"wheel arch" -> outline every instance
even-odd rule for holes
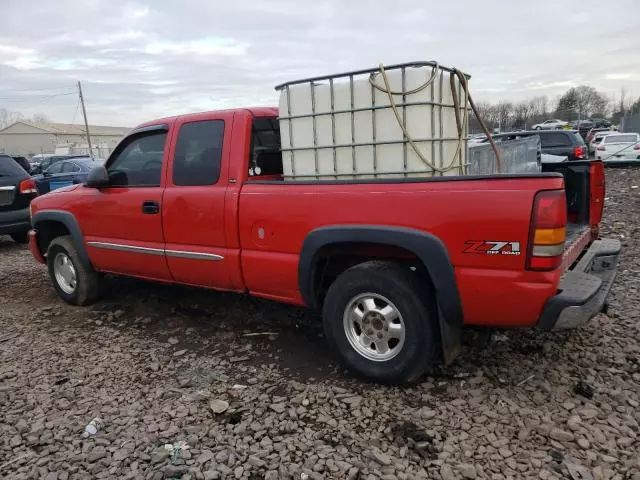
[[[370,225],[342,225],[322,227],[310,232],[303,242],[298,269],[300,291],[307,306],[317,309],[320,307],[317,294],[317,271],[322,255],[323,248],[335,244],[347,244],[352,243],[381,245],[404,250],[413,254],[424,267],[430,278],[438,308],[438,319],[442,341],[444,363],[449,363],[455,356],[458,349],[463,318],[462,306],[453,268],[446,246],[439,238],[427,232],[401,227]]]
[[[82,232],[76,219],[70,212],[51,210],[44,210],[38,212],[33,215],[32,222],[33,227],[38,234],[38,247],[43,255],[46,255],[48,247],[53,239],[62,235],[70,235],[77,250],[81,261],[88,267],[93,268],[86,249]]]

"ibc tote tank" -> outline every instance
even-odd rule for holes
[[[426,177],[437,175],[465,175],[467,166],[467,138],[468,110],[465,106],[466,97],[459,78],[451,75],[452,69],[440,66],[435,62],[416,62],[379,68],[293,81],[275,87],[280,93],[279,107],[284,177],[288,180],[306,180]],[[456,121],[456,109],[459,113],[460,129]]]

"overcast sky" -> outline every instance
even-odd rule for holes
[[[161,116],[225,107],[277,104],[276,84],[292,79],[413,60],[435,60],[471,73],[471,92],[478,100],[517,100],[545,93],[553,98],[571,86],[587,83],[617,98],[622,87],[637,97],[640,93],[640,0],[521,0],[435,0],[151,0],[129,1],[103,0],[0,0],[0,107],[30,115],[39,111],[60,122],[80,121],[74,82],[82,80],[91,124],[129,126]]]

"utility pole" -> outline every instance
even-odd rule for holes
[[[90,135],[89,127],[87,118],[85,105],[80,80],[78,83],[79,99],[81,103],[84,120],[86,131],[87,140],[89,149],[89,155],[92,160],[94,160]]]

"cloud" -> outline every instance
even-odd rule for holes
[[[211,55],[238,56],[245,55],[248,45],[247,43],[238,43],[231,39],[212,37],[183,42],[160,41],[147,44],[144,48],[144,52],[155,55],[169,54],[178,55]]]
[[[608,73],[605,75],[605,79],[608,80],[629,80],[636,79],[634,80],[640,79],[640,73],[628,73],[620,72],[618,73]]]
[[[70,122],[76,113],[77,99],[72,96],[52,97],[40,102],[39,94],[74,91],[76,80],[82,80],[91,123],[131,126],[152,118],[198,110],[238,106],[278,104],[274,85],[294,79],[406,61],[432,59],[470,72],[472,90],[480,100],[518,100],[538,95],[556,96],[571,86],[586,83],[614,95],[624,86],[630,95],[639,95],[640,61],[640,32],[636,27],[640,4],[637,0],[612,0],[606,7],[625,14],[616,16],[616,22],[601,22],[602,2],[594,0],[581,0],[579,9],[559,6],[555,0],[520,3],[516,8],[510,0],[483,2],[461,0],[455,5],[415,0],[349,0],[325,0],[305,3],[298,0],[236,0],[231,2],[191,0],[56,0],[31,0],[25,9],[23,0],[2,0],[3,27],[0,31],[0,97],[21,97],[0,102],[0,108],[43,113],[60,122]]]

